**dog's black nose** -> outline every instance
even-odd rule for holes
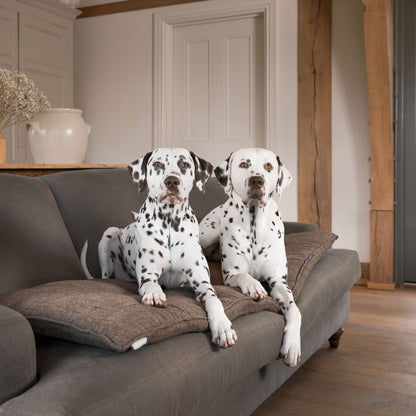
[[[260,188],[264,186],[265,180],[260,176],[251,176],[249,180],[249,186],[255,188]]]
[[[169,176],[165,179],[164,183],[166,187],[167,188],[169,189],[174,188],[179,186],[180,182],[178,178],[174,176]]]

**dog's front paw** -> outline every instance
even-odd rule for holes
[[[295,330],[291,330],[285,327],[283,342],[280,351],[282,357],[285,364],[290,367],[295,367],[300,360],[301,354],[300,331]]]
[[[212,335],[212,341],[214,344],[223,348],[227,348],[233,346],[237,340],[237,336],[235,332],[232,328],[231,322],[224,313],[222,317],[214,317],[210,318],[210,327]]]
[[[239,276],[238,283],[242,293],[249,296],[255,300],[260,300],[264,298],[268,295],[266,291],[260,282],[248,274],[243,274]]]
[[[148,305],[159,307],[167,307],[167,301],[166,296],[163,291],[159,284],[152,282],[146,282],[141,288],[139,292],[142,297],[142,303]]]

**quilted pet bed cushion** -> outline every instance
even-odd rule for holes
[[[165,291],[167,298],[167,308],[159,308],[143,305],[137,292],[137,283],[112,280],[81,280],[51,282],[34,287],[0,295],[0,303],[21,313],[28,319],[35,333],[120,352],[126,351],[133,345],[138,347],[148,343],[154,343],[179,334],[190,332],[202,332],[209,329],[206,313],[202,305],[194,299],[193,291],[186,287]],[[276,302],[269,297],[258,303],[243,294],[237,289],[217,285],[216,291],[230,320],[246,314],[266,310],[277,312],[279,308]]]
[[[202,332],[209,329],[206,313],[202,305],[195,300],[193,292],[190,288],[180,288],[166,291],[167,299],[167,308],[159,308],[142,305],[136,283],[114,280],[96,280],[70,280],[53,282],[0,295],[0,304],[11,308],[21,313],[29,320],[35,333],[120,352],[125,351],[131,347],[137,348],[147,343],[154,343],[173,336],[189,332]],[[306,232],[286,235],[285,241],[288,266],[288,283],[292,290],[296,300],[312,268],[331,246],[338,236],[327,232]],[[253,300],[238,289],[217,285],[222,282],[220,262],[210,261],[212,280],[218,295],[230,320],[246,314],[267,310],[275,312],[279,311],[278,303],[268,297],[259,302]]]

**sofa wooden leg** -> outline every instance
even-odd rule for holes
[[[344,332],[344,328],[342,326],[338,331],[333,334],[328,340],[331,348],[338,348],[340,340],[341,337]]]

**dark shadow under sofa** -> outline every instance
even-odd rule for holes
[[[286,367],[278,355],[285,323],[282,314],[266,311],[244,315],[232,321],[239,340],[233,348],[218,349],[211,342],[209,332],[186,333],[141,348],[121,353],[44,336],[34,336],[30,323],[23,315],[5,306],[0,306],[0,415],[15,416],[40,416],[111,415],[115,416],[154,415],[249,415],[337,331],[349,317],[349,289],[360,276],[360,264],[356,251],[330,248],[314,266],[297,300],[302,316],[302,362],[295,368]],[[96,246],[104,230],[109,226],[123,227],[133,221],[130,211],[137,211],[145,195],[138,195],[136,185],[130,180],[127,169],[99,169],[67,172],[32,178],[0,174],[0,293],[11,292],[53,281],[85,279],[79,259],[79,255],[85,240],[89,240],[88,265],[93,276],[100,276]],[[193,190],[191,204],[199,220],[214,207],[225,200],[225,195],[214,179],[209,181],[205,195]],[[311,224],[285,223],[286,234],[316,230]]]

